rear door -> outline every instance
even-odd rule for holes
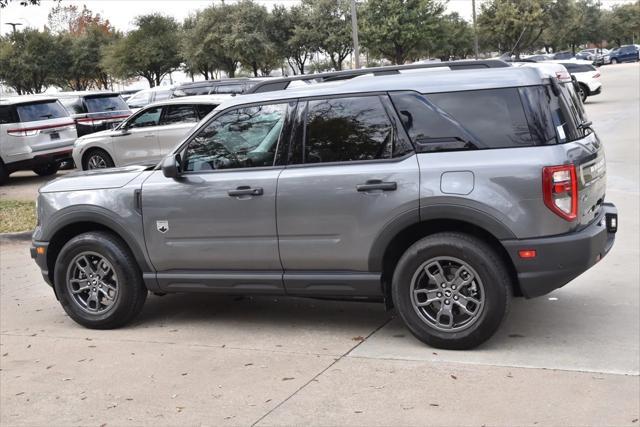
[[[159,123],[162,112],[162,107],[158,106],[144,109],[140,111],[123,125],[120,132],[116,131],[111,135],[113,148],[116,158],[116,162],[118,166],[136,163],[143,163],[157,161],[162,157],[162,152],[158,140]]]
[[[181,142],[183,138],[199,121],[197,112],[193,104],[173,104],[164,106],[158,129],[158,142],[163,155],[167,153],[174,148],[177,144]]]
[[[419,177],[418,162],[411,145],[404,134],[386,96],[372,95],[343,98],[315,99],[299,103],[298,125],[293,141],[289,164],[278,180],[277,216],[280,252],[287,292],[291,294],[364,295],[379,295],[381,291],[379,272],[370,272],[369,258],[375,239],[390,222],[402,217],[409,222],[418,220],[418,187]]]

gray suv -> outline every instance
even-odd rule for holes
[[[382,301],[395,308],[413,335],[432,346],[454,349],[473,348],[489,338],[500,325],[512,296],[536,297],[561,287],[598,262],[612,247],[617,226],[617,209],[605,201],[605,163],[603,146],[576,105],[572,85],[563,85],[534,68],[503,67],[369,75],[303,87],[236,97],[215,109],[156,168],[132,167],[72,174],[43,186],[38,199],[38,225],[33,236],[32,254],[65,310],[77,322],[89,328],[115,328],[129,323],[142,309],[147,293],[197,292],[276,295]]]

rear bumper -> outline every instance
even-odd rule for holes
[[[569,234],[554,237],[535,239],[502,241],[504,246],[512,260],[516,270],[521,291],[525,297],[531,298],[543,295],[563,286],[587,270],[603,258],[610,250],[614,243],[617,226],[617,209],[613,204],[605,203],[603,207],[603,211],[597,220],[581,231]],[[536,258],[523,259],[519,255],[519,250],[536,250]],[[615,219],[615,228],[612,220]]]

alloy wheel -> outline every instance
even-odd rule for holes
[[[98,154],[93,154],[89,159],[87,163],[87,168],[89,169],[93,169],[108,168],[107,163],[105,159],[100,155]]]
[[[102,314],[113,308],[118,296],[118,278],[112,264],[103,256],[95,252],[82,252],[75,257],[69,265],[67,272],[67,288],[74,303],[87,313],[94,314]]]
[[[423,321],[439,331],[450,332],[460,331],[467,328],[477,321],[483,310],[485,303],[485,293],[483,284],[477,272],[467,263],[454,257],[436,257],[425,262],[417,269],[413,277],[410,289],[413,308]]]

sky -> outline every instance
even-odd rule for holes
[[[125,31],[132,29],[134,18],[139,15],[157,12],[172,16],[181,21],[190,14],[211,4],[213,0],[79,0],[62,0],[64,4],[74,4],[80,7],[84,4],[95,13],[99,13],[110,21],[117,29]],[[41,5],[24,7],[19,5],[19,0],[14,0],[8,7],[0,10],[0,33],[4,34],[11,31],[11,26],[5,24],[9,22],[18,22],[27,26],[41,29],[46,23],[49,10],[58,3],[53,0],[41,0]],[[449,12],[457,12],[467,20],[471,20],[471,0],[449,0],[447,6]],[[257,2],[269,8],[276,4],[287,5],[297,4],[300,0],[257,0]],[[602,0],[603,5],[606,9],[613,5],[632,2],[634,0]],[[483,0],[477,0],[476,5],[478,10]],[[231,3],[235,0],[226,0],[227,3]]]

